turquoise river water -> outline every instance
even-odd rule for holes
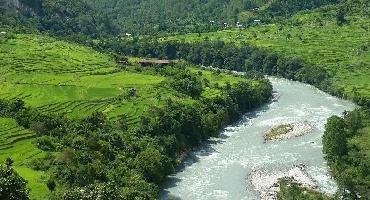
[[[279,96],[278,100],[267,105],[253,112],[247,114],[237,123],[229,126],[222,131],[219,138],[213,138],[192,153],[184,162],[184,166],[178,169],[175,174],[170,176],[161,193],[161,198],[166,199],[170,196],[186,200],[218,200],[260,199],[259,194],[250,182],[250,174],[255,170],[264,170],[270,172],[286,170],[299,163],[305,164],[307,173],[317,184],[319,190],[331,193],[335,192],[336,186],[328,174],[328,170],[322,152],[322,145],[321,140],[327,118],[334,114],[340,115],[343,111],[355,109],[355,105],[350,102],[333,97],[311,86],[297,82],[275,78],[269,78]],[[305,135],[287,140],[264,142],[264,133],[272,127],[284,123],[294,123],[303,122],[313,126],[313,130]]]

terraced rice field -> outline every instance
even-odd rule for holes
[[[232,43],[236,42],[240,44],[244,42],[290,56],[293,56],[301,58],[310,64],[320,66],[324,68],[332,75],[334,87],[343,90],[348,96],[352,97],[356,94],[365,97],[370,98],[370,55],[369,51],[370,39],[369,19],[364,17],[355,15],[347,16],[348,23],[341,26],[337,25],[335,18],[336,11],[334,8],[323,11],[317,10],[313,12],[302,12],[292,17],[288,22],[272,24],[266,24],[256,25],[243,29],[234,29],[208,33],[179,35],[166,38],[164,40],[176,40],[188,42],[194,42],[208,40],[221,40]]]
[[[43,172],[33,170],[28,167],[28,162],[33,159],[41,157],[45,155],[45,153],[35,147],[32,143],[32,138],[36,137],[35,133],[32,132],[17,125],[16,121],[14,119],[4,118],[0,118],[0,161],[3,162],[7,157],[11,157],[14,161],[14,167],[19,174],[27,180],[29,185],[32,189],[30,196],[33,199],[42,199],[43,195],[47,195],[48,190],[45,184],[47,177]]]
[[[7,99],[21,99],[25,101],[28,106],[37,107],[44,112],[48,112],[64,114],[72,117],[81,118],[89,115],[95,111],[102,111],[113,117],[123,114],[120,110],[126,105],[135,107],[134,103],[118,98],[131,88],[136,88],[140,100],[148,99],[154,96],[150,93],[157,91],[153,88],[165,78],[158,76],[154,76],[124,71],[122,72],[115,72],[116,65],[110,57],[87,48],[53,39],[45,36],[29,35],[16,35],[15,38],[7,40],[0,48],[0,60],[3,66],[0,72],[1,73],[0,98]],[[134,112],[126,113],[135,116],[131,116],[132,120],[137,121],[141,111],[137,107]]]
[[[106,55],[97,53],[91,49],[60,41],[49,37],[30,35],[16,35],[15,38],[6,41],[0,48],[1,60],[3,64],[6,68],[1,69],[3,70],[19,72],[39,72],[59,74],[68,73],[90,73],[95,71],[99,71],[112,69],[113,63]]]
[[[159,104],[162,100],[157,96],[165,97],[173,94],[164,88],[157,87],[165,78],[160,76],[156,76],[126,71],[117,71],[115,62],[108,56],[87,48],[53,39],[46,36],[34,35],[14,35],[14,37],[0,44],[0,98],[9,100],[22,99],[29,106],[36,108],[45,113],[58,113],[73,118],[83,118],[96,111],[101,111],[114,119],[123,115],[127,116],[129,124],[133,125],[138,122],[145,109],[151,105]],[[49,193],[46,185],[47,175],[40,171],[29,168],[29,162],[36,158],[44,157],[46,153],[36,148],[34,144],[35,133],[19,126],[14,119],[0,118],[0,162],[4,161],[8,156],[14,160],[14,166],[20,175],[30,182],[28,186],[32,189],[30,195],[32,199],[41,199]],[[136,97],[131,99],[123,98],[128,90],[133,88],[136,90]]]
[[[127,66],[128,70],[119,70],[112,58],[107,55],[99,53],[91,49],[72,44],[41,35],[21,35],[16,35],[5,41],[1,42],[0,49],[0,99],[14,100],[21,99],[29,106],[35,108],[45,113],[58,113],[71,118],[84,118],[97,111],[101,111],[114,120],[126,115],[129,127],[137,124],[142,116],[150,106],[161,105],[167,97],[180,98],[191,103],[191,99],[176,92],[161,83],[165,80],[163,76],[137,72],[134,66]],[[47,175],[40,171],[29,168],[29,162],[36,158],[44,157],[46,153],[36,148],[34,144],[35,133],[18,126],[14,119],[6,118],[0,118],[0,162],[4,161],[9,156],[15,161],[14,167],[29,183],[29,187],[32,189],[30,195],[32,199],[41,199],[49,193],[46,185]],[[209,71],[202,71],[204,77],[208,79],[210,83],[223,85],[227,82],[233,83],[243,78],[222,73],[217,75]],[[203,96],[214,96],[221,92],[216,89],[204,91]],[[128,91],[134,89],[136,93],[134,97],[127,97]],[[192,72],[199,72],[199,69],[192,68]],[[134,61],[138,58],[129,58]]]
[[[116,71],[116,65],[109,56],[94,51],[77,45],[59,41],[49,37],[34,35],[16,35],[14,39],[9,39],[0,48],[0,60],[3,65],[1,72],[0,98],[9,100],[22,99],[28,106],[35,107],[44,112],[57,113],[76,118],[83,118],[96,111],[101,111],[113,118],[123,115],[127,115],[130,125],[138,122],[140,116],[148,106],[158,104],[166,97],[173,96],[169,90],[159,86],[164,77],[129,71]],[[204,77],[213,82],[223,84],[240,80],[231,75],[212,75],[212,72],[203,71]],[[135,89],[137,94],[134,99],[129,100],[122,98],[131,87]],[[196,73],[200,69],[191,69]]]
[[[16,124],[15,121],[7,118],[0,118],[0,128],[1,126],[0,133],[0,150],[4,150],[12,148],[15,143],[22,140],[31,138],[35,137],[35,134],[29,130],[21,127]]]

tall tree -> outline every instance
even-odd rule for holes
[[[0,15],[3,15],[5,11],[5,0],[0,0]]]
[[[0,169],[0,199],[9,200],[28,200],[29,198],[28,193],[29,195],[29,190],[27,187],[27,181],[20,176],[19,175],[12,167],[13,161],[9,158],[7,159],[6,159],[4,164]]]
[[[346,129],[345,131],[346,125],[344,119],[341,118],[337,116],[333,116],[329,118],[327,123],[325,127],[325,133],[323,137],[323,145],[324,143],[323,151],[325,155],[328,162],[333,162],[339,157],[343,156],[348,153],[347,152],[346,133]]]

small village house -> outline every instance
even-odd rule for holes
[[[143,59],[138,62],[142,67],[155,66],[166,66],[171,64],[175,64],[178,63],[178,60],[168,60],[152,59]]]

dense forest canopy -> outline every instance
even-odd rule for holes
[[[289,15],[304,9],[311,9],[329,3],[337,3],[338,0],[241,0],[190,0],[186,1],[168,0],[141,0],[137,1],[125,0],[108,0],[104,1],[94,0],[88,0],[92,6],[109,14],[110,18],[114,20],[115,24],[118,24],[122,31],[137,33],[151,34],[161,32],[191,32],[200,31],[206,29],[210,30],[224,27],[226,22],[228,26],[236,26],[236,22],[245,23],[249,23],[253,20],[262,17],[266,20],[270,20],[274,16]]]
[[[2,24],[24,24],[30,27],[36,26],[39,30],[45,31],[49,31],[59,36],[65,36],[73,34],[78,35],[88,35],[94,38],[109,35],[126,34],[144,34],[148,35],[172,32],[180,33],[187,32],[201,32],[218,30],[227,27],[236,27],[238,22],[245,26],[252,23],[255,19],[262,19],[266,22],[273,20],[276,16],[284,16],[293,14],[301,10],[314,8],[323,5],[331,3],[338,3],[338,0],[307,0],[303,1],[291,0],[193,0],[186,1],[168,0],[103,0],[77,0],[73,1],[63,0],[54,1],[48,0],[34,0],[30,1],[20,0],[1,0],[0,5],[9,11],[16,11],[17,15],[13,13],[0,21]]]
[[[257,6],[257,2],[248,1],[248,3],[242,0],[234,0],[230,1],[218,0],[211,0],[207,1],[199,0],[182,1],[170,0],[162,0],[158,1],[150,0],[133,1],[129,0],[109,0],[105,1],[89,0],[91,5],[98,9],[101,9],[108,13],[113,20],[121,27],[123,31],[130,32],[137,32],[141,30],[148,34],[160,31],[169,31],[182,30],[189,31],[197,29],[199,26],[208,25],[212,25],[218,26],[224,23],[237,21],[237,17],[239,12],[246,9],[251,9]]]
[[[18,0],[2,0],[0,3],[1,6],[2,4],[3,16],[0,20],[0,25],[4,27],[8,26],[13,28],[22,29],[18,32],[23,32],[33,30],[46,31],[58,36],[74,38],[72,37],[78,37],[101,38],[108,35],[114,35],[118,33],[118,30],[106,15],[94,9],[84,1],[80,0],[68,1],[70,0],[60,0],[56,1],[46,0],[34,0],[30,1]]]
[[[345,112],[342,118],[337,116],[333,116],[329,118],[325,128],[325,133],[323,137],[323,151],[331,171],[336,179],[339,187],[338,193],[338,197],[342,196],[345,199],[367,199],[370,194],[369,186],[370,182],[370,171],[369,146],[370,116],[370,109],[357,109],[351,112]]]

